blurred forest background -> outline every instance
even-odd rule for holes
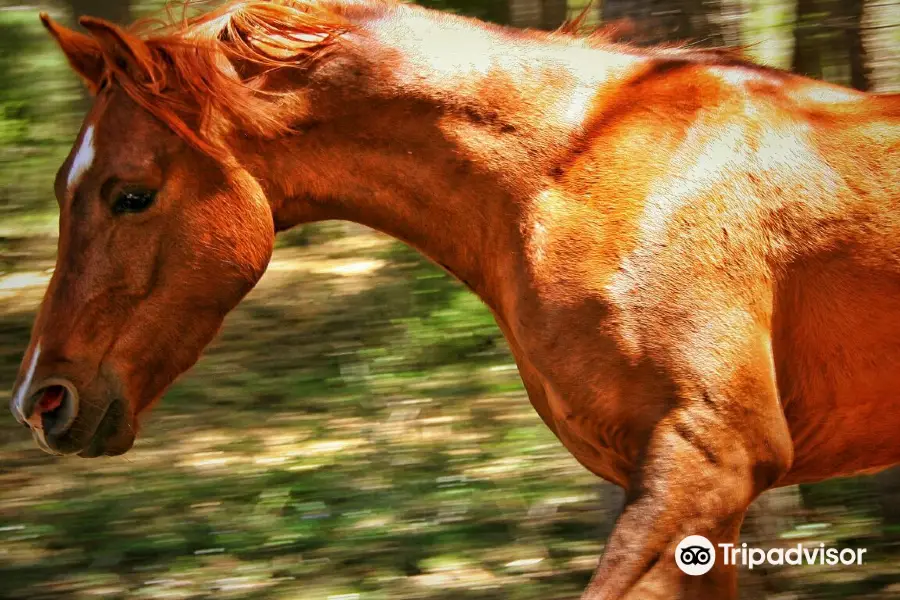
[[[0,598],[299,598],[311,600],[559,600],[576,598],[589,577],[622,501],[618,490],[597,480],[574,462],[531,409],[499,332],[479,300],[402,244],[353,224],[323,223],[283,234],[266,278],[227,321],[223,332],[194,370],[182,379],[147,420],[142,438],[128,456],[91,461],[54,459],[41,453],[13,418],[0,414]],[[89,99],[36,19],[40,9],[71,25],[83,13],[124,22],[160,9],[160,0],[0,1],[0,406],[6,405],[36,308],[53,267],[57,224],[51,183],[77,132]],[[685,38],[699,44],[745,45],[756,60],[862,89],[900,90],[900,2],[896,0],[606,0],[590,9],[588,22],[614,24],[621,37],[640,44]],[[808,542],[869,548],[863,567],[787,567],[743,573],[745,599],[900,598],[900,469],[874,475],[771,491],[756,502],[743,532],[747,541],[770,546]],[[524,27],[555,28],[584,7],[580,0],[425,0],[428,6]]]

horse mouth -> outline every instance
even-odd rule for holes
[[[112,401],[100,415],[96,427],[90,428],[89,423],[80,422],[76,420],[71,428],[60,434],[55,434],[44,428],[32,427],[32,435],[39,448],[45,452],[57,456],[76,455],[86,458],[121,455],[128,451],[135,441],[134,428],[129,418],[128,404],[123,400],[117,399]],[[41,398],[46,410],[41,416],[50,415],[55,411],[61,409],[57,405],[58,390],[52,390]]]
[[[116,399],[109,405],[87,445],[76,454],[84,458],[93,458],[101,456],[118,456],[130,450],[134,443],[135,437],[134,429],[128,417],[127,404],[124,400]]]

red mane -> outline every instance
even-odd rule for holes
[[[200,150],[221,158],[229,156],[214,116],[224,116],[232,127],[266,139],[291,132],[296,109],[291,90],[274,90],[267,84],[274,73],[303,68],[324,58],[345,33],[355,30],[350,17],[377,16],[399,4],[392,0],[241,0],[228,3],[196,17],[185,16],[196,6],[209,3],[202,0],[184,0],[182,16],[177,19],[167,7],[167,19],[141,20],[122,32],[120,43],[127,47],[131,68],[105,49],[106,80],[113,80],[135,101]],[[637,48],[616,42],[608,27],[584,30],[584,11],[555,32],[522,31],[494,26],[514,35],[544,39],[548,43],[581,43],[620,52],[645,54],[684,61],[726,64],[739,63],[762,69],[746,61],[733,49],[674,47]]]
[[[290,92],[276,92],[266,89],[266,81],[275,70],[300,69],[324,57],[342,35],[354,28],[339,11],[325,4],[302,0],[246,1],[230,2],[207,13],[189,18],[185,14],[198,3],[187,0],[182,18],[175,19],[167,9],[168,20],[142,20],[129,27],[122,37],[137,68],[129,67],[105,52],[106,80],[114,80],[132,99],[165,123],[191,144],[212,155],[225,156],[225,150],[210,117],[218,114],[225,115],[236,128],[264,137],[273,137],[291,131],[291,121],[283,107],[291,104],[283,97]],[[388,6],[376,0],[365,4],[373,9]]]

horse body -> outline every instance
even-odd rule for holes
[[[143,41],[105,23],[86,22],[99,44],[47,22],[74,66],[99,94],[76,148],[90,135],[93,164],[81,160],[78,185],[68,185],[75,153],[59,173],[57,193],[63,210],[59,261],[22,369],[14,412],[32,422],[42,446],[60,452],[121,453],[131,446],[135,416],[197,358],[226,313],[258,279],[271,252],[272,232],[319,219],[345,219],[366,224],[411,244],[468,285],[492,310],[511,347],[531,401],[542,418],[577,459],[591,471],[626,488],[629,499],[585,599],[733,598],[735,570],[719,565],[703,578],[682,575],[671,558],[680,539],[695,533],[716,542],[734,542],[749,502],[769,487],[886,467],[900,460],[895,434],[900,422],[900,99],[867,95],[746,63],[724,53],[675,49],[643,51],[557,34],[519,33],[409,6],[337,1],[317,4],[286,2],[287,10],[270,12],[270,3],[243,3],[194,24],[188,33],[214,40],[207,62],[163,38]],[[108,215],[110,175],[161,190],[155,203],[122,218]],[[77,393],[94,401],[75,415],[73,428],[41,427],[48,380],[66,382],[52,394],[54,407]],[[203,106],[183,119],[162,110],[165,69],[182,69],[173,81],[196,86],[170,106]],[[139,234],[148,242],[124,262],[109,258],[108,249]],[[112,310],[103,310],[88,282],[126,292]],[[236,79],[262,73],[263,96],[249,95]],[[166,305],[193,317],[189,323],[159,320]],[[129,126],[145,144],[124,146],[119,136]],[[212,81],[228,104],[201,92]],[[153,346],[140,346],[146,328],[156,328]],[[100,315],[88,334],[84,329],[86,311]],[[178,353],[166,353],[165,341],[179,335]],[[267,112],[251,122],[260,96]]]
[[[679,111],[677,102],[653,103],[653,92],[645,89],[621,125],[606,122],[590,148],[534,209],[531,268],[546,301],[524,318],[520,339],[541,338],[533,352],[542,373],[559,373],[544,386],[557,401],[551,420],[572,451],[597,473],[617,483],[627,476],[594,450],[598,439],[628,465],[634,465],[672,390],[647,362],[666,364],[656,353],[683,344],[700,355],[696,342],[673,339],[670,330],[683,319],[698,331],[706,325],[697,321],[705,303],[712,306],[712,320],[727,318],[728,311],[747,311],[771,345],[772,368],[794,447],[794,462],[778,483],[784,485],[892,465],[900,459],[900,451],[891,439],[898,426],[900,367],[897,341],[900,311],[898,247],[900,195],[896,183],[900,134],[895,116],[880,108],[884,100],[841,91],[846,103],[834,112],[813,103],[810,116],[790,94],[791,86],[837,92],[828,86],[791,77],[776,84],[781,93],[754,94],[751,85],[763,75],[700,65],[689,79],[709,78],[723,98],[718,105],[703,105],[701,114]],[[690,83],[672,82],[672,73],[651,86],[689,89]],[[721,286],[707,298],[691,298],[697,287]],[[724,352],[727,339],[709,339],[710,352]],[[652,165],[646,162],[646,147],[654,147]],[[740,83],[714,81],[723,75]]]
[[[813,148],[821,165],[820,185],[832,192],[809,203],[802,194],[793,199],[805,212],[805,223],[794,230],[803,235],[795,242],[797,259],[788,264],[776,287],[777,303],[772,333],[780,393],[795,445],[795,462],[783,483],[817,480],[890,466],[900,461],[900,450],[890,440],[897,430],[900,411],[900,266],[900,188],[896,182],[900,168],[900,96],[866,99],[853,107],[839,106],[837,111],[816,110],[811,117]]]

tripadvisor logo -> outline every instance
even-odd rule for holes
[[[744,543],[739,546],[728,544],[717,544],[724,565],[741,565],[751,569],[763,565],[821,565],[834,566],[841,564],[846,566],[863,564],[863,555],[868,551],[864,548],[830,548],[821,543],[816,547],[806,547],[801,544],[788,548],[774,548],[767,550],[751,547]],[[703,575],[711,570],[716,560],[716,549],[708,539],[702,536],[691,535],[681,541],[675,550],[675,561],[680,570],[686,574],[694,576]]]
[[[677,565],[681,571],[689,575],[696,576],[702,575],[711,570],[715,563],[715,557],[716,553],[713,545],[707,538],[697,535],[693,535],[687,537],[680,542],[676,549],[675,558]]]

